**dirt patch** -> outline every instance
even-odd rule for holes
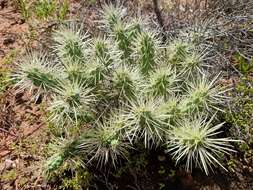
[[[10,1],[1,0],[0,3],[1,4],[0,9],[0,56],[0,60],[5,56],[12,50],[17,48],[22,49],[23,46],[24,48],[25,40],[26,38],[24,34],[28,31],[28,26],[24,21],[21,16],[19,12],[17,12],[17,9],[12,6]]]
[[[41,189],[42,186],[46,189],[46,185],[43,186],[42,173],[43,160],[46,152],[46,146],[49,136],[44,130],[46,125],[44,124],[42,115],[44,115],[40,104],[36,104],[33,100],[31,94],[28,93],[18,92],[14,89],[9,89],[4,95],[1,100],[0,121],[1,119],[0,125],[1,129],[0,134],[0,185],[0,189]]]
[[[36,104],[32,99],[31,94],[27,93],[18,92],[14,89],[9,89],[6,93],[2,95],[1,104],[0,117],[1,119],[0,124],[1,128],[0,135],[1,140],[0,141],[0,152],[8,150],[8,145],[12,142],[18,139],[30,136],[43,125],[42,118],[42,114],[43,114],[40,110],[40,105]]]
[[[0,139],[0,155],[3,155],[8,152],[8,143],[13,142],[11,141],[16,140],[22,136],[27,136],[30,130],[35,126],[39,124],[40,119],[41,115],[38,111],[38,105],[34,105],[31,100],[30,94],[17,93],[15,89],[9,88],[6,92],[0,95],[0,106],[1,104],[0,113]],[[28,24],[26,23],[17,9],[13,4],[14,1],[0,0],[0,64],[0,68],[7,68],[5,69],[1,69],[1,71],[11,72],[8,68],[13,67],[13,63],[17,55],[11,52],[15,51],[22,52],[25,50],[26,44],[28,40],[27,35],[29,28]],[[11,58],[7,57],[11,54],[13,54]],[[32,117],[37,118],[33,121]]]

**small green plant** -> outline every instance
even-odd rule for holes
[[[92,176],[88,171],[87,169],[82,166],[82,163],[77,160],[75,163],[75,164],[68,162],[62,165],[62,167],[58,169],[58,171],[54,173],[50,176],[46,176],[48,177],[47,180],[51,182],[49,183],[57,183],[58,185],[57,189],[64,190],[68,190],[70,189],[75,190],[86,189],[89,185],[92,178]]]
[[[51,101],[48,109],[50,124],[62,130],[62,137],[57,140],[58,147],[46,165],[45,169],[49,174],[57,169],[67,161],[79,159],[87,166],[93,164],[99,167],[104,167],[110,163],[116,168],[119,161],[128,157],[128,151],[142,142],[146,149],[161,147],[165,148],[169,153],[173,155],[177,162],[186,160],[186,169],[191,170],[192,166],[200,167],[208,174],[210,168],[214,165],[222,166],[219,160],[221,153],[227,153],[232,151],[228,142],[233,141],[226,138],[218,138],[222,124],[214,125],[215,112],[222,111],[222,105],[225,99],[224,91],[216,82],[219,75],[211,78],[205,68],[206,64],[205,59],[206,54],[198,51],[197,44],[184,39],[174,39],[163,44],[159,33],[154,29],[148,27],[144,19],[133,19],[127,16],[126,11],[123,7],[119,6],[106,5],[101,13],[100,29],[102,29],[99,36],[90,36],[84,32],[83,27],[75,23],[67,23],[58,28],[53,34],[54,43],[52,47],[53,53],[47,55],[34,53],[29,55],[23,60],[14,76],[18,80],[17,85],[22,89],[40,88],[37,92],[48,95]],[[84,132],[78,135],[70,129],[80,127]],[[210,120],[200,118],[195,115],[206,115]]]
[[[39,0],[35,1],[21,0],[15,0],[15,4],[20,11],[24,20],[28,21],[30,17],[35,17],[40,20],[46,20],[53,19],[61,21],[63,21],[66,17],[68,13],[70,5],[68,0]]]
[[[2,68],[0,70],[0,94],[5,91],[6,87],[8,86],[9,82],[10,78],[9,80],[9,73],[8,69]]]
[[[235,65],[238,70],[244,75],[246,75],[253,72],[253,60],[250,61],[248,60],[238,53],[237,52],[234,56],[235,62],[236,60],[236,65]]]
[[[16,170],[15,169],[11,169],[13,170],[7,171],[3,174],[1,174],[1,180],[6,181],[15,181],[15,179],[16,179],[18,175]]]
[[[41,19],[47,19],[48,17],[53,15],[53,14],[56,10],[56,2],[51,0],[40,0],[36,2],[35,7],[35,12],[37,17]]]
[[[18,52],[15,48],[14,50],[11,50],[4,58],[3,60],[2,58],[1,64],[6,65],[12,64],[14,60],[18,54]]]
[[[252,78],[249,75],[248,77],[244,77],[240,79],[240,80],[236,85],[234,91],[230,93],[231,100],[229,105],[225,113],[224,114],[225,119],[228,123],[232,125],[230,132],[232,136],[238,136],[245,142],[241,143],[237,143],[237,145],[240,151],[246,154],[251,151],[250,146],[252,145],[253,141],[252,139],[253,135],[252,125],[253,121],[253,100],[252,98],[253,92],[252,88],[253,82]]]
[[[60,3],[59,7],[58,16],[59,20],[64,20],[65,19],[67,14],[69,10],[69,5],[70,7],[69,2],[68,0],[64,0],[64,1]]]
[[[9,85],[10,85],[12,81],[11,80],[11,73],[10,64],[12,64],[17,55],[17,51],[15,50],[13,50],[3,58],[0,63],[1,66],[0,71],[0,94],[6,90]]]
[[[21,13],[22,16],[24,20],[27,20],[29,18],[30,14],[29,10],[30,6],[27,0],[15,0],[15,2],[18,8],[20,9]]]

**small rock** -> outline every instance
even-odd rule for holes
[[[200,188],[200,190],[221,190],[220,186],[216,184],[212,185],[205,186]]]
[[[162,162],[163,161],[165,161],[166,157],[163,155],[158,155],[158,160]]]
[[[17,23],[20,24],[20,25],[25,23],[25,19],[24,18],[20,18],[22,19],[19,19]]]
[[[186,176],[181,177],[181,181],[184,186],[184,187],[188,187],[188,188],[193,186],[193,177],[189,174],[184,175]]]
[[[0,55],[1,57],[0,58],[4,56],[5,54],[5,52],[4,51],[0,49]]]
[[[5,0],[0,0],[0,5],[1,9],[5,8],[7,4],[7,1]]]
[[[8,46],[6,45],[13,44],[15,42],[15,38],[13,36],[9,36],[5,38],[3,42],[3,45]]]
[[[0,155],[0,157],[3,157],[9,154],[11,152],[8,150],[1,150]]]
[[[5,168],[6,170],[10,170],[16,167],[16,163],[13,161],[9,159],[6,159],[5,162]]]

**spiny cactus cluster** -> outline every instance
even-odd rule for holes
[[[188,172],[195,166],[203,169],[207,175],[212,165],[221,165],[219,158],[233,149],[229,143],[230,139],[217,137],[223,124],[213,125],[216,112],[222,110],[222,104],[225,100],[224,90],[216,83],[218,76],[212,79],[207,72],[206,54],[200,51],[192,39],[176,38],[163,43],[157,30],[147,26],[148,22],[140,18],[132,18],[126,15],[126,10],[120,6],[105,5],[101,13],[101,19],[98,23],[102,32],[95,36],[84,33],[84,28],[78,24],[68,23],[58,28],[53,34],[53,44],[48,54],[36,53],[30,53],[23,60],[14,76],[17,81],[17,85],[22,89],[37,87],[36,96],[43,94],[50,96],[49,114],[49,122],[56,127],[64,130],[66,135],[59,139],[55,154],[48,161],[45,168],[49,173],[61,166],[65,161],[79,157],[85,165],[94,164],[101,167],[111,163],[117,168],[117,162],[122,159],[127,159],[128,151],[134,148],[136,144],[142,142],[147,149],[162,147],[178,162],[185,163]],[[71,134],[71,128],[77,126],[83,128],[85,132],[78,136]]]

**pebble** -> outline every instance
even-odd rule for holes
[[[5,0],[0,0],[0,6],[2,10],[7,4],[7,1]]]
[[[161,162],[166,160],[166,157],[163,155],[158,155],[158,160],[161,161]]]
[[[200,188],[200,190],[221,190],[220,186],[216,184],[212,185],[205,186]]]
[[[5,164],[5,168],[6,170],[10,170],[16,167],[16,163],[13,161],[9,159],[6,159],[4,163]]]
[[[3,42],[3,45],[8,46],[6,45],[13,44],[15,42],[15,38],[11,36],[9,36],[5,38]]]

